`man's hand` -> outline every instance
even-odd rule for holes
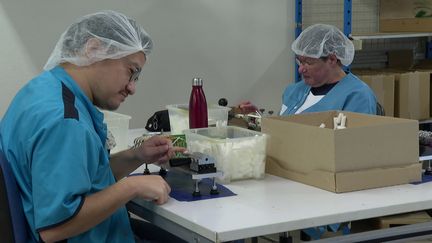
[[[169,198],[169,194],[171,191],[171,189],[167,182],[159,175],[140,175],[136,176],[130,176],[124,179],[129,181],[129,184],[135,186],[136,196],[143,199],[153,201],[159,205],[163,204],[167,202]]]
[[[171,158],[175,155],[176,152],[185,152],[187,148],[179,147],[173,147],[171,140],[168,138],[160,136],[153,136],[142,143],[139,147],[135,148],[135,152],[138,159],[143,162],[148,163],[162,164],[167,162]]]

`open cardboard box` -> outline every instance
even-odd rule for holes
[[[262,119],[262,131],[270,136],[267,149],[266,172],[270,174],[287,178],[334,192],[344,192],[402,184],[413,182],[421,180],[421,165],[419,161],[418,128],[418,121],[398,118],[369,115],[349,112],[343,112],[347,117],[347,129],[333,130],[333,117],[338,116],[339,111],[324,112],[310,113],[281,117],[267,117]],[[325,128],[319,128],[321,123],[325,124]]]

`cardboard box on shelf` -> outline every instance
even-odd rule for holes
[[[430,118],[431,113],[430,89],[431,85],[431,70],[420,70],[416,71],[412,69],[385,69],[369,70],[351,70],[355,74],[372,88],[376,95],[379,102],[384,106],[387,116],[392,116],[403,118],[421,120]],[[391,99],[392,88],[394,90],[394,111],[392,114]],[[394,88],[391,87],[392,79],[391,77],[394,77]]]
[[[432,94],[432,60],[425,59],[416,64],[413,68],[413,70],[420,71],[430,72],[430,90],[429,95]],[[430,98],[429,96],[430,102],[429,101],[430,109],[430,116],[432,116],[432,95]]]
[[[389,51],[387,52],[388,60],[388,68],[398,69],[407,70],[411,69],[414,65],[414,51],[411,49],[407,50],[395,50]]]
[[[386,116],[394,116],[395,89],[395,79],[394,75],[386,73],[382,73],[375,71],[357,70],[353,71],[359,78],[371,87],[375,94],[378,102],[381,104],[384,109]]]
[[[403,118],[421,120],[430,118],[430,72],[424,71],[417,71],[411,72],[395,73],[396,90],[395,103],[395,116]]]
[[[274,175],[283,177],[321,188],[333,192],[344,192],[409,183],[421,180],[421,166],[419,162],[418,127],[418,121],[412,120],[347,112],[343,112],[347,117],[347,129],[333,130],[333,118],[339,115],[339,111],[328,111],[295,115],[283,117],[267,117],[262,119],[262,131],[270,136],[267,149],[266,172]],[[325,123],[325,128],[320,128],[321,123]]]
[[[380,0],[380,19],[379,28],[381,32],[432,32],[432,0],[424,0],[420,1],[414,0]]]
[[[423,70],[432,71],[432,60],[426,59],[420,61],[415,65],[414,65],[413,69],[416,70]]]

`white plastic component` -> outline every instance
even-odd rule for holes
[[[339,113],[338,116],[333,118],[334,124],[334,130],[341,129],[345,129],[346,127],[346,121],[347,117],[342,113]]]

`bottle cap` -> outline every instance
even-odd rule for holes
[[[203,79],[198,77],[194,77],[196,78],[193,78],[192,83],[193,86],[202,86],[203,84]]]

